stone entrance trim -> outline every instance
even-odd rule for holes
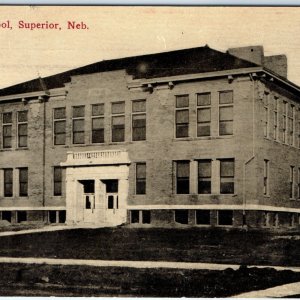
[[[68,152],[66,162],[61,163],[61,166],[66,167],[66,220],[67,224],[77,224],[106,225],[115,226],[126,222],[127,210],[128,184],[129,168],[128,166],[130,163],[127,150],[106,150],[104,151]],[[84,182],[94,182],[94,190],[89,194],[93,193],[93,205],[86,205],[86,196]],[[113,180],[117,183],[117,189],[114,193],[115,200],[113,206],[109,202],[109,196],[110,194],[106,185]]]

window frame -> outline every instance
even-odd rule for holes
[[[66,145],[66,112],[66,107],[57,107],[53,108],[53,145],[56,146],[62,145]],[[64,122],[64,132],[62,133],[57,134],[55,131],[55,124],[60,122]],[[55,110],[62,109],[64,108],[65,112],[64,113],[64,118],[55,118]],[[64,143],[58,144],[56,142],[56,136],[59,135],[63,135],[64,133]]]
[[[190,161],[188,160],[177,160],[179,161],[175,161],[175,194],[180,195],[189,195],[190,193],[191,186],[190,181],[190,167],[191,169]],[[178,164],[180,164],[181,163],[187,163],[188,165],[189,172],[189,176],[187,177],[178,177]],[[183,180],[182,181],[186,180],[188,183],[188,193],[179,193],[178,190],[179,182],[179,178]]]
[[[234,195],[235,193],[235,172],[236,174],[235,170],[236,166],[235,165],[235,158],[221,158],[223,159],[218,159],[220,163],[220,170],[219,174],[220,186],[220,191],[219,191],[221,195]],[[222,179],[224,179],[224,178],[232,178],[233,188],[233,192],[231,193],[226,193],[222,192]],[[222,162],[232,162],[233,164],[233,176],[222,176]],[[227,182],[226,179],[225,179],[225,183]]]
[[[62,173],[63,169],[61,166],[54,166],[53,169],[53,196],[58,196],[58,197],[62,196],[62,192],[63,172]],[[56,170],[59,170],[60,174],[60,180],[57,180],[55,175]],[[59,184],[59,191],[57,194],[56,189],[57,191],[56,187],[57,184]]]
[[[222,137],[225,136],[233,136],[234,134],[234,94],[233,90],[223,90],[218,92],[219,94],[219,101],[218,106],[219,104],[218,111],[218,136]],[[224,108],[228,108],[231,107],[232,109],[232,119],[226,120],[220,120],[221,114],[221,109]],[[221,130],[220,130],[222,121],[223,122],[232,122],[232,133],[226,134],[221,134]],[[228,93],[231,92],[232,94],[232,102],[223,104],[220,103],[222,93]]]
[[[147,166],[146,162],[136,162],[135,167],[135,194],[138,195],[146,195],[147,186],[146,182],[147,178]],[[138,166],[144,166],[145,168],[145,177],[138,178]],[[141,193],[137,191],[139,190],[138,186],[139,183],[144,183],[144,191]]]
[[[278,104],[279,100],[277,96],[274,96],[273,99],[273,137],[275,141],[278,141],[278,130],[279,126],[278,109],[279,105]]]
[[[91,144],[101,144],[105,143],[105,123],[104,125],[105,119],[105,104],[103,103],[94,103],[92,104],[91,105],[91,134],[90,141],[91,139]],[[103,141],[99,142],[94,142],[93,139],[94,136],[93,133],[99,131],[99,130],[103,130]],[[93,129],[93,121],[96,119],[102,119],[103,121],[103,128],[97,129]],[[94,115],[93,112],[93,107],[97,105],[99,105],[103,106],[103,114]]]
[[[14,196],[14,187],[13,189],[14,183],[14,172],[13,168],[4,168],[3,171],[3,196],[6,198],[10,198]],[[11,181],[6,181],[6,172],[7,172],[10,171],[11,173]],[[6,184],[10,184],[11,186],[11,193],[7,193],[6,190],[7,190],[6,185]]]
[[[126,139],[126,118],[125,120],[126,105],[125,101],[118,101],[114,102],[111,102],[111,142],[114,143],[124,143]],[[124,131],[123,135],[123,139],[124,140],[120,141],[113,140],[114,136],[113,132],[114,132],[115,129],[119,129],[117,128],[114,129],[113,121],[115,117],[122,117],[124,118],[124,122],[123,127],[124,125],[123,131]],[[119,103],[124,103],[124,112],[122,113],[113,113],[113,109],[112,108],[114,104],[121,104]]]
[[[17,111],[17,144],[17,148],[27,148],[28,146],[28,110],[23,110],[21,111]],[[26,121],[19,121],[19,114],[25,112],[26,112]],[[22,125],[26,125],[26,134],[24,134],[20,135],[20,131],[19,126],[21,126]],[[22,146],[20,144],[20,138],[22,137],[26,137],[26,145]]]
[[[84,145],[85,143],[85,105],[75,105],[77,106],[72,106],[72,145]],[[74,131],[75,127],[73,122],[78,120],[83,120],[83,129],[79,131]],[[78,143],[74,143],[74,135],[77,133],[83,133],[83,142]],[[83,116],[78,117],[74,117],[74,108],[80,108],[78,107],[83,107]]]
[[[197,160],[198,169],[197,170],[197,194],[200,195],[211,195],[212,193],[212,159],[200,159],[202,160]],[[200,163],[210,163],[210,176],[202,176],[200,177],[199,171],[200,171]],[[210,180],[201,180],[204,182],[210,182],[210,191],[207,193],[200,193],[199,188],[200,179],[201,178],[205,179],[210,178]]]
[[[295,188],[294,190],[295,182],[295,166],[292,166],[291,164],[289,171],[290,169],[289,178],[289,199],[291,200],[295,200]]]
[[[131,137],[132,141],[145,141],[147,137],[147,123],[146,125],[147,120],[146,115],[147,107],[147,103],[146,99],[139,99],[135,100],[132,100],[131,103]],[[145,124],[145,126],[143,127],[134,127],[134,117],[137,116],[144,116]],[[143,138],[139,139],[135,139],[134,136],[134,129],[137,128],[144,128],[145,131],[144,136]],[[144,102],[145,104],[145,109],[144,111],[134,112],[134,108],[133,110],[134,104],[134,103],[138,102]]]
[[[28,171],[28,167],[20,167],[22,168],[18,168],[19,174],[19,197],[28,197],[28,180],[29,176]],[[21,173],[22,171],[26,171],[26,179],[25,181],[21,181],[21,176],[22,178]],[[21,187],[25,184],[26,185],[26,189],[24,193],[23,191],[23,188]]]
[[[12,142],[13,138],[12,138],[13,120],[13,113],[11,112],[3,112],[2,115],[2,148],[5,149],[11,149],[12,147]],[[6,114],[10,114],[10,117],[11,121],[9,122],[5,122],[4,119],[4,115]],[[5,127],[9,127],[10,129],[10,136],[8,136],[4,135],[5,130],[4,129]],[[5,138],[10,138],[10,146],[8,147],[5,146]]]
[[[174,133],[175,139],[182,139],[189,138],[190,136],[190,99],[189,94],[181,94],[179,95],[175,95],[175,113],[174,117],[175,123],[174,121],[175,127]],[[177,112],[181,112],[179,111],[187,111],[188,113],[188,121],[185,123],[178,123],[177,120]],[[186,126],[187,126],[187,135],[185,136],[177,136],[177,129],[179,125]],[[177,104],[177,99],[180,97],[184,97],[186,96],[188,100],[188,105],[183,107],[178,107]]]
[[[263,192],[264,196],[268,197],[270,196],[269,185],[269,176],[270,172],[269,169],[269,165],[270,163],[268,159],[264,159],[264,166],[263,173],[264,171],[263,178]]]
[[[212,135],[211,129],[212,121],[211,117],[212,115],[212,111],[211,96],[211,92],[205,92],[201,93],[197,93],[196,96],[196,118],[197,122],[196,127],[196,134],[198,138],[200,138],[211,137]],[[208,121],[199,121],[199,111],[201,110],[209,110],[210,120]],[[199,124],[209,124],[209,135],[199,135]],[[198,96],[200,96],[201,95],[209,95],[209,104],[201,105],[198,104]]]

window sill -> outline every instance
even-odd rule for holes
[[[178,138],[174,138],[171,140],[176,141],[190,141],[207,140],[212,140],[225,139],[229,139],[234,138],[234,135],[225,135],[223,136],[214,136],[198,137],[192,137]]]
[[[271,198],[271,196],[269,195],[263,195],[265,199],[266,198]]]

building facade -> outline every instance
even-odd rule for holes
[[[197,48],[127,58],[101,62],[48,77],[33,80],[0,90],[1,138],[0,153],[0,218],[12,223],[37,222],[115,226],[126,223],[138,226],[216,226],[283,228],[299,228],[300,201],[300,88],[287,79],[287,61],[284,55],[265,57],[261,46],[229,49],[225,54],[205,46]]]

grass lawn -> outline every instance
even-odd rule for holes
[[[0,296],[109,296],[180,297],[227,297],[250,291],[268,288],[278,285],[300,281],[300,274],[289,271],[276,271],[270,268],[262,269],[242,267],[238,270],[227,269],[223,271],[156,269],[143,269],[108,267],[66,266],[32,265],[20,264],[0,264]]]
[[[121,227],[119,228],[85,229],[79,229],[0,237],[0,256],[27,257],[69,258],[88,259],[115,260],[158,260],[190,262],[200,262],[229,263],[247,265],[267,265],[300,266],[300,243],[299,234],[285,235],[279,236],[273,232],[260,231],[226,230],[218,228],[213,229],[203,228],[176,229],[156,228],[131,228]]]

